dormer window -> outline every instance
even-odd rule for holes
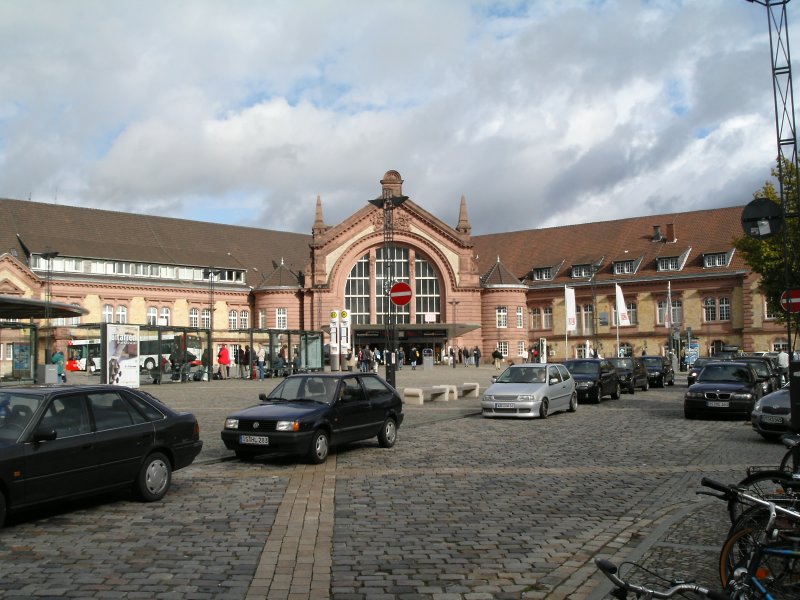
[[[553,276],[553,267],[543,267],[541,268],[535,268],[533,271],[533,279],[536,281],[552,280]]]
[[[628,260],[624,261],[618,261],[614,263],[614,271],[615,275],[628,274],[632,274],[636,272],[635,264],[635,260]]]
[[[572,270],[572,278],[590,278],[592,275],[592,265],[585,264],[583,265],[573,265]]]
[[[658,259],[658,271],[676,271],[680,270],[680,262],[679,257],[666,257]]]
[[[703,259],[703,264],[705,268],[725,267],[729,264],[732,253],[720,252],[722,253],[712,253],[704,254]]]

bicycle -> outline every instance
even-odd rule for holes
[[[659,590],[644,584],[637,584],[623,580],[619,574],[621,570],[609,560],[601,558],[596,558],[595,563],[600,571],[614,584],[615,588],[611,593],[617,599],[624,600],[628,597],[628,593],[634,593],[636,599],[664,599],[689,592],[701,597],[709,598],[713,600],[731,600],[727,593],[713,590],[692,582],[670,581],[634,563],[624,562],[621,566],[628,565],[639,569],[660,580],[670,587]]]

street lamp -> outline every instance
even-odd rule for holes
[[[392,303],[389,295],[393,279],[393,257],[390,253],[394,234],[393,213],[394,209],[402,205],[409,198],[405,196],[389,196],[389,190],[385,188],[383,196],[369,201],[369,203],[383,210],[384,232],[384,279],[385,315],[384,322],[387,344],[386,353],[386,381],[394,388],[396,383],[395,372],[396,368],[395,325],[392,313]]]
[[[55,251],[49,251],[41,254],[41,258],[47,261],[45,285],[45,318],[48,330],[47,337],[47,342],[45,350],[45,361],[49,364],[51,358],[53,338],[52,319],[52,263],[53,259],[59,256],[59,252]]]
[[[209,323],[208,346],[208,380],[212,382],[213,348],[213,336],[214,324],[213,322],[215,309],[214,306],[214,277],[220,275],[224,270],[211,267],[203,270],[203,276],[209,278]]]
[[[454,299],[447,302],[452,306],[453,322],[453,332],[452,341],[454,347],[455,345],[456,338],[457,316],[457,305],[461,302]],[[457,358],[454,353],[453,367],[454,369],[456,361],[457,363]]]

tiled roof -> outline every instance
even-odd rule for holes
[[[21,259],[24,255],[16,234],[31,252],[57,251],[63,256],[144,262],[185,266],[246,269],[248,285],[257,286],[262,282],[262,274],[271,274],[282,260],[289,269],[301,273],[309,259],[311,235],[146,215],[141,215],[78,207],[7,199],[0,199],[0,254],[16,249]]]
[[[280,288],[292,287],[297,288],[301,287],[301,282],[298,273],[294,273],[289,269],[282,262],[271,274],[267,275],[259,285],[257,289]]]
[[[497,260],[492,266],[488,272],[481,277],[483,287],[505,286],[514,285],[525,287],[517,276],[512,273],[505,267],[501,261]]]
[[[478,261],[478,272],[487,272],[498,257],[509,270],[521,280],[529,276],[533,268],[564,264],[553,280],[533,282],[541,285],[564,284],[572,280],[570,267],[605,257],[598,273],[598,279],[634,279],[644,277],[667,277],[666,273],[657,271],[657,258],[680,256],[691,248],[684,268],[677,275],[708,273],[711,269],[703,269],[703,253],[731,252],[734,238],[742,236],[741,220],[742,206],[733,207],[641,217],[618,220],[476,236],[472,237]],[[613,262],[624,260],[628,255],[631,260],[643,259],[636,274],[613,275]],[[673,224],[675,242],[654,241],[654,226],[659,225],[663,238],[667,224]],[[739,253],[734,253],[730,265],[725,270],[750,270]]]

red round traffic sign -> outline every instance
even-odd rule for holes
[[[781,306],[785,311],[793,313],[800,312],[800,289],[793,290],[789,290],[785,291],[781,294],[780,301]]]
[[[412,296],[412,291],[410,285],[404,282],[398,282],[391,286],[389,295],[391,302],[399,306],[407,305],[410,301]]]

